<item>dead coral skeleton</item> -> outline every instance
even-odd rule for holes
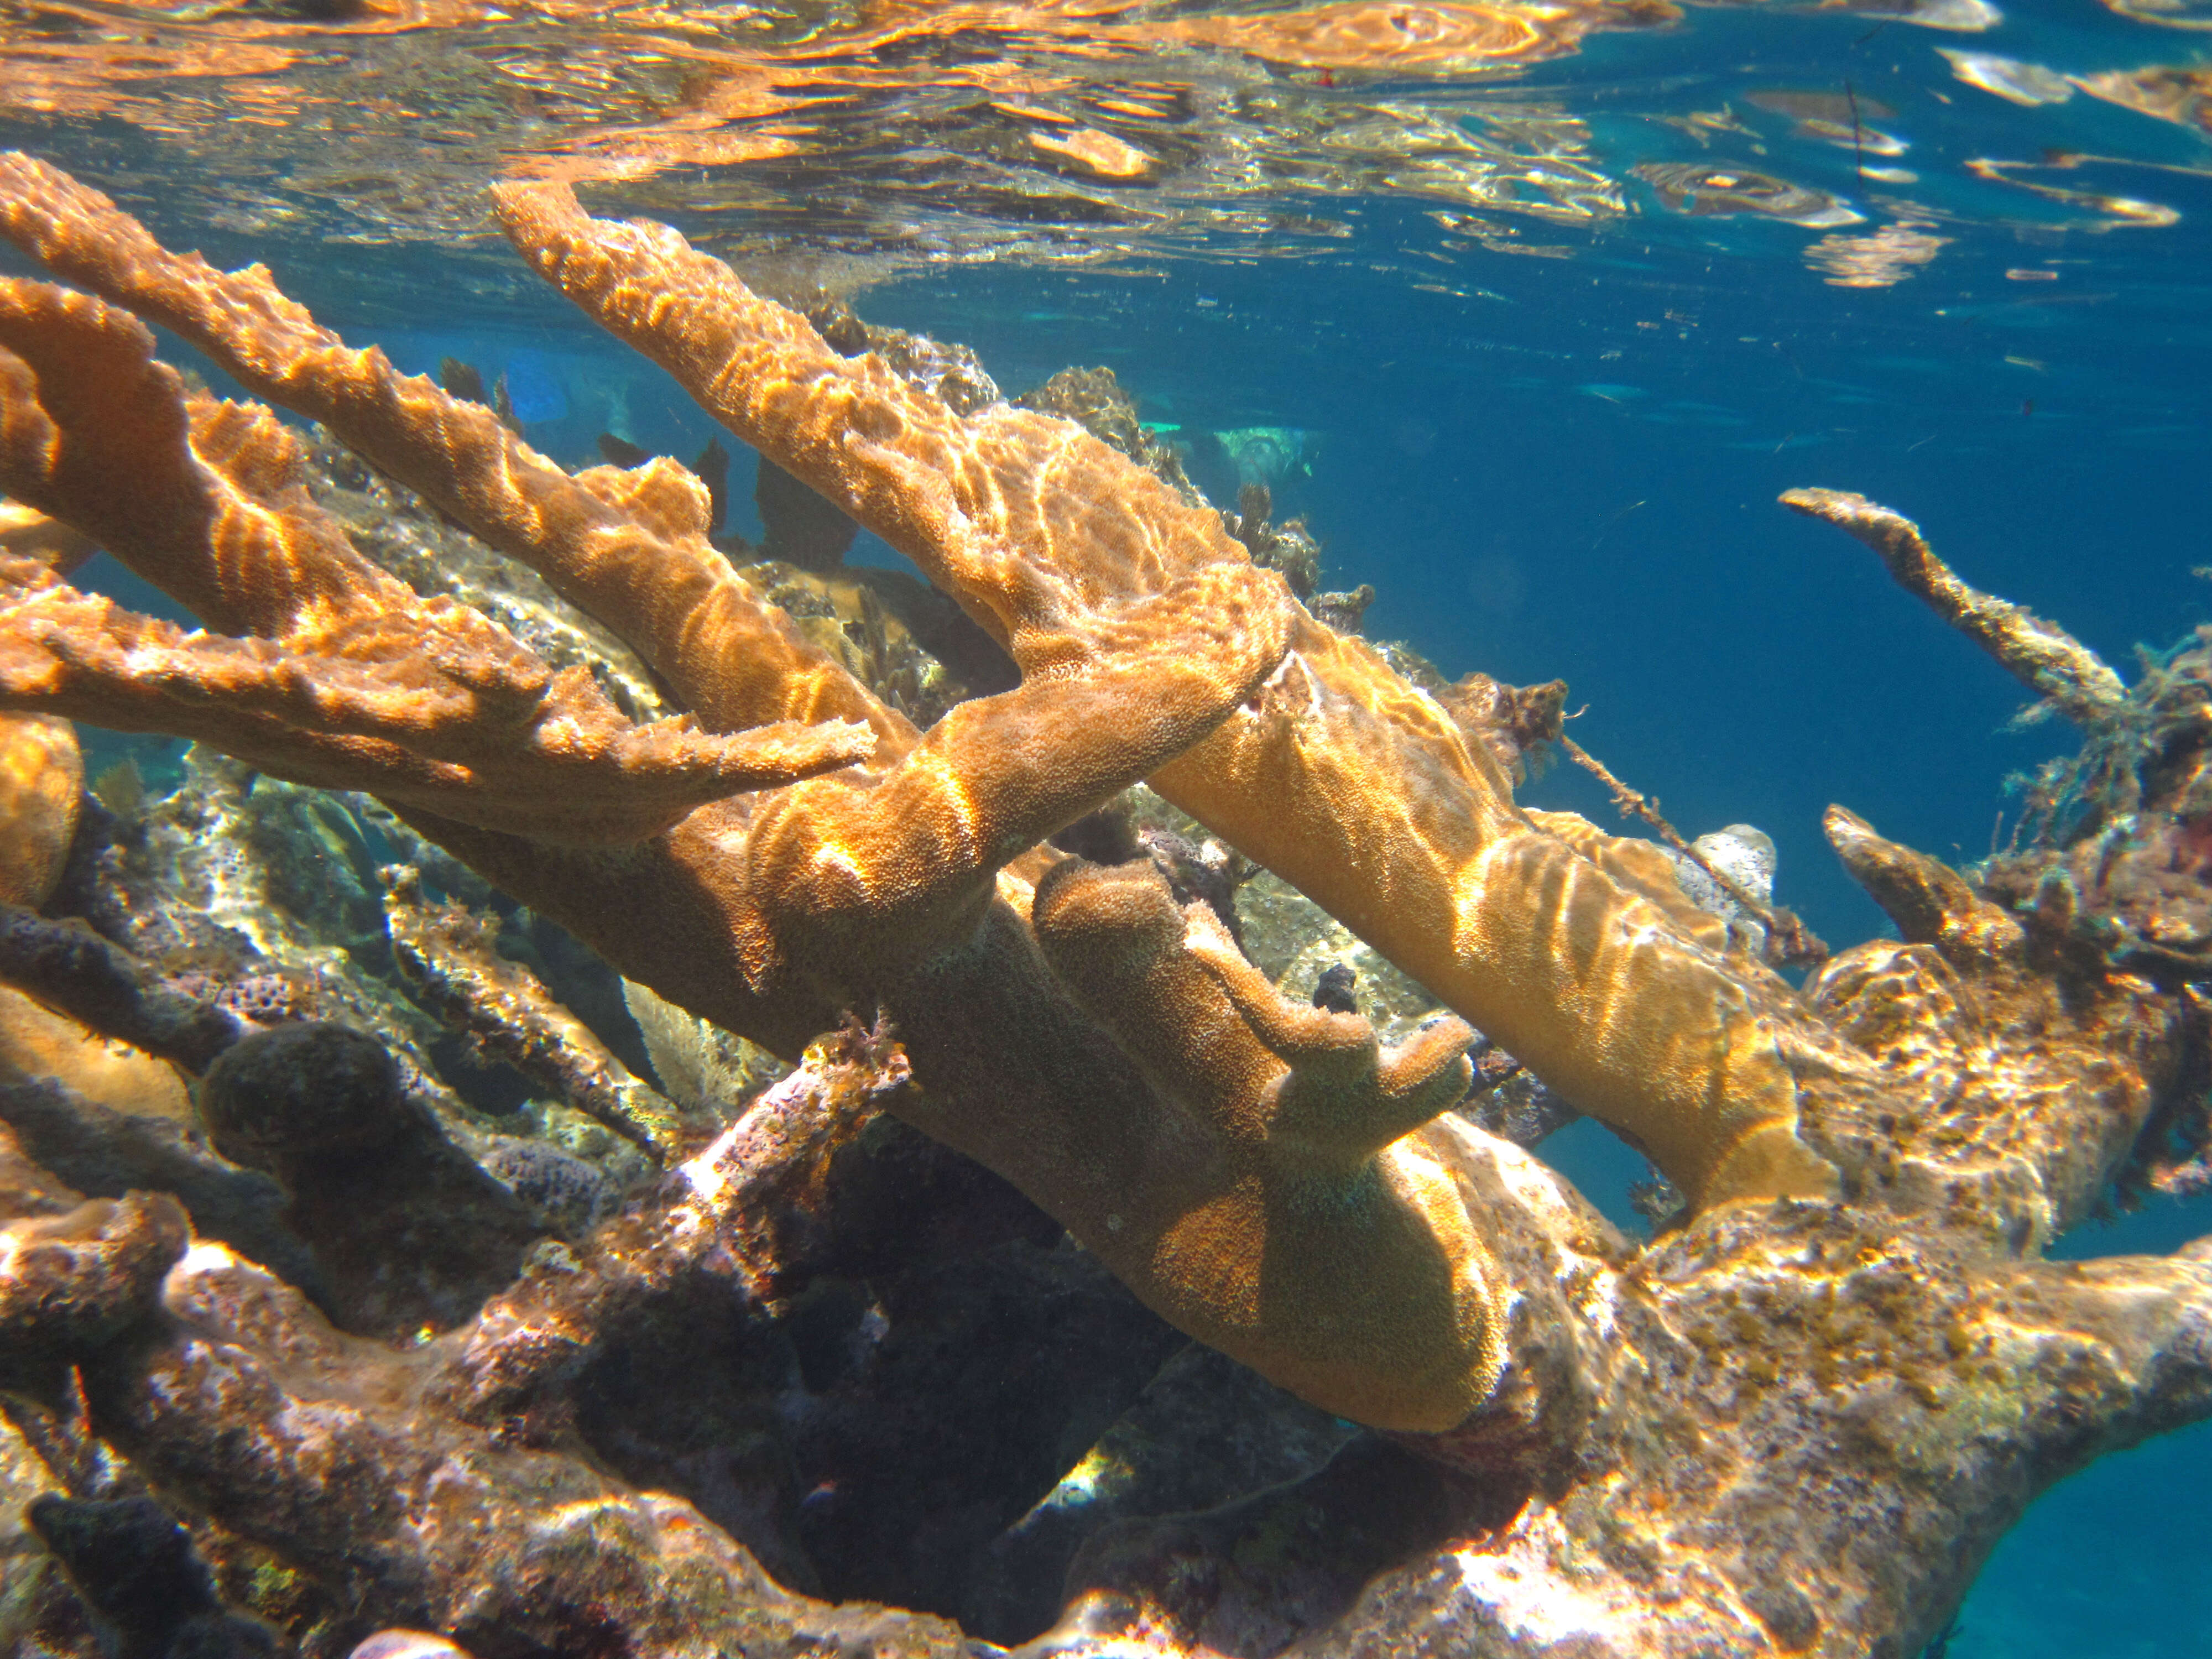
[[[686,1163],[651,1202],[404,1362],[333,1330],[281,1280],[188,1232],[166,1197],[37,1212],[10,1227],[0,1292],[30,1394],[78,1374],[90,1423],[167,1491],[329,1587],[366,1623],[501,1630],[562,1653],[604,1644],[606,1618],[642,1653],[744,1626],[769,1651],[864,1639],[895,1653],[951,1651],[951,1630],[899,1614],[836,1614],[781,1589],[683,1500],[630,1492],[559,1448],[562,1390],[622,1316],[706,1273],[768,1293],[779,1249],[734,1194],[787,1167],[803,1198],[854,1091],[1011,1180],[1166,1318],[1329,1409],[1389,1431],[1458,1473],[1436,1538],[1304,1632],[1304,1653],[1364,1651],[1378,1627],[1402,1645],[1467,1655],[1912,1652],[1944,1626],[1983,1546],[2046,1483],[2104,1450],[2212,1413],[2212,1252],[2054,1267],[2039,1257],[2204,1086],[2197,1006],[2131,957],[2077,949],[2093,892],[2021,908],[1834,810],[1829,837],[1902,935],[1838,955],[1799,994],[1685,898],[1661,849],[1516,806],[1495,744],[1364,646],[1321,623],[1205,509],[1072,423],[998,403],[957,413],[871,355],[848,358],[664,227],[592,220],[562,185],[501,186],[498,210],[523,257],[607,328],[663,364],[732,432],[908,555],[1015,660],[1023,683],[915,729],[753,594],[708,544],[706,492],[670,463],[567,475],[482,410],[343,345],[254,270],[227,275],[163,249],[103,196],[20,155],[0,161],[0,228],[63,283],[0,287],[0,485],[90,535],[229,636],[181,635],[15,562],[0,631],[0,707],[191,734],[291,777],[378,793],[418,833],[568,927],[662,998],[793,1059],[858,1010],[875,1017],[756,1103],[747,1132],[798,1150],[732,1168],[727,1141]],[[1573,1102],[1636,1140],[1686,1200],[1671,1231],[1636,1249],[1540,1163],[1447,1110],[1468,1085],[1468,1025],[1447,1019],[1384,1051],[1358,1016],[1282,1000],[1202,903],[1179,908],[1149,865],[1101,869],[1039,845],[1139,778],[1323,907]],[[265,410],[185,398],[136,317],[175,330],[258,395],[307,415],[610,630],[654,669],[684,720],[637,726],[463,606],[419,599],[364,563],[299,490],[295,453]],[[1201,1617],[1135,1564],[1088,1583],[1050,1650],[1106,1653],[1139,1632],[1195,1644]],[[2009,629],[2075,702],[2124,696],[2061,649],[1942,580],[1919,559],[1920,592],[1966,628]],[[150,482],[126,501],[100,483],[126,466]]]

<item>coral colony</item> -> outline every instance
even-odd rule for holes
[[[20,155],[0,161],[0,229],[55,280],[0,282],[0,486],[20,506],[0,548],[8,1079],[0,1095],[5,1626],[36,1652],[565,1655],[1037,1654],[1916,1655],[1940,1635],[1992,1543],[2048,1484],[2106,1451],[2212,1413],[2212,1249],[2054,1265],[2045,1246],[2118,1194],[2204,1184],[2209,696],[2201,642],[2123,680],[2057,629],[1960,582],[1902,520],[1853,495],[1795,491],[2084,732],[2082,753],[2037,781],[2024,837],[1975,872],[1954,871],[1832,809],[1829,840],[1898,930],[1788,981],[1755,830],[1708,859],[1515,805],[1523,754],[1558,739],[1561,689],[1457,684],[1353,635],[1358,608],[1294,597],[1261,488],[1228,516],[1200,501],[1099,376],[1020,404],[937,395],[915,340],[770,303],[665,227],[588,218],[562,184],[500,186],[499,220],[528,264],[760,453],[771,544],[828,552],[739,569],[704,483],[665,458],[566,472],[486,407],[343,345],[255,269],[227,275],[167,251],[101,194]],[[1649,1154],[1655,1237],[1631,1241],[1523,1146],[1579,1110]],[[173,791],[112,773],[88,795],[67,720],[195,742]],[[944,595],[854,584],[817,495],[906,554]],[[193,613],[192,633],[68,585],[95,544]],[[201,394],[153,356],[153,324],[319,432]]]

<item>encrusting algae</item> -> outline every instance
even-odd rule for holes
[[[1834,958],[1799,992],[1685,894],[1664,852],[1514,803],[1500,688],[1438,699],[1308,610],[1209,507],[1069,420],[999,402],[957,412],[872,354],[848,356],[665,227],[592,219],[560,183],[498,186],[500,221],[529,264],[770,461],[910,557],[1014,662],[1021,683],[916,726],[751,588],[710,541],[707,490],[669,460],[566,473],[483,409],[343,345],[254,269],[227,275],[167,252],[98,192],[23,155],[0,159],[0,230],[63,283],[0,283],[0,489],[93,538],[215,630],[191,635],[82,593],[27,556],[1,567],[0,707],[192,738],[287,779],[374,794],[408,832],[582,939],[637,985],[799,1066],[708,1142],[491,946],[495,930],[393,883],[389,937],[421,993],[475,1043],[509,1052],[669,1175],[617,1219],[448,1280],[410,1351],[368,1341],[401,1317],[372,1226],[315,1236],[313,1299],[158,1194],[75,1200],[49,1172],[0,1249],[0,1327],[21,1340],[3,1385],[50,1441],[94,1436],[240,1552],[265,1552],[350,1610],[317,1626],[323,1647],[392,1623],[546,1651],[690,1652],[702,1639],[778,1654],[864,1641],[883,1654],[951,1653],[964,1638],[927,1615],[810,1601],[786,1534],[731,1520],[697,1467],[592,1415],[620,1349],[655,1342],[702,1374],[699,1308],[740,1306],[805,1329],[817,1280],[884,1246],[854,1171],[893,1169],[1033,1240],[1035,1205],[1173,1326],[1426,1460],[1364,1436],[1304,1490],[1323,1536],[1352,1538],[1376,1491],[1425,1519],[1299,1616],[1199,1598],[1162,1564],[1178,1550],[1252,1563],[1279,1509],[1231,1508],[1198,1534],[1139,1527],[1086,1559],[1049,1650],[1104,1654],[1139,1630],[1170,1649],[1351,1654],[1378,1640],[1464,1655],[1914,1652],[1943,1626],[1983,1549],[2043,1486],[2103,1450],[2212,1412],[2212,1254],[2046,1266],[2041,1249],[2127,1176],[2195,1155],[2206,1039],[2187,954],[2094,948],[2103,894],[2053,864],[2023,904],[1832,811],[1829,838],[1902,935]],[[180,334],[253,394],[304,416],[583,612],[651,667],[670,716],[632,720],[579,668],[554,669],[483,614],[385,574],[308,495],[303,447],[264,408],[197,398],[151,356],[150,322]],[[1289,1001],[1243,955],[1223,917],[1145,862],[1092,864],[1048,842],[1139,781],[1314,901],[1453,1011],[1385,1049],[1359,1014]],[[1648,1153],[1687,1206],[1657,1239],[1634,1248],[1544,1164],[1459,1115],[1474,1029]],[[2115,722],[2136,695],[2049,627],[1962,586],[1891,514],[1817,492],[1793,497],[1876,542],[1903,579],[2078,720]],[[99,1024],[148,1006],[127,952],[73,952],[28,917],[3,971]],[[2123,838],[2196,834],[2172,743],[2111,762],[2142,801]],[[389,1154],[466,1188],[460,1123],[394,1104]],[[252,1153],[301,1206],[318,1181],[370,1213],[375,1181],[305,1160],[280,1124]],[[487,1235],[517,1252],[527,1206],[479,1194]],[[216,1084],[286,1030],[228,1036]],[[608,1474],[625,1456],[683,1497]]]

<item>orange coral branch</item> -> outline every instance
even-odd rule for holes
[[[1114,1029],[1173,1112],[1120,1118],[1115,1162],[1144,1167],[1146,1181],[1095,1191],[1070,1224],[1138,1294],[1192,1334],[1329,1409],[1370,1423],[1436,1432],[1455,1426],[1491,1394],[1501,1370],[1504,1277],[1478,1237],[1455,1178],[1413,1132],[1463,1096],[1470,1081],[1468,1027],[1451,1020],[1385,1054],[1364,1018],[1288,1005],[1241,955],[1203,903],[1180,911],[1150,863],[1109,870],[1067,860],[1039,883],[1034,919],[1047,957],[1095,1015]]]
[[[1066,673],[1091,649],[1085,631],[1178,591],[1241,635],[1287,628],[1291,652],[1274,677],[1208,738],[1157,771],[1154,786],[1232,844],[1293,883],[1589,1112],[1637,1136],[1675,1181],[1700,1200],[1826,1191],[1833,1173],[1798,1137],[1800,1078],[1853,1066],[1787,1007],[1787,990],[1685,942],[1708,921],[1680,896],[1629,888],[1515,808],[1506,777],[1441,709],[1360,643],[1340,637],[1300,610],[1206,511],[1068,422],[999,404],[963,418],[868,356],[849,360],[666,227],[590,219],[562,185],[506,185],[495,192],[504,225],[532,264],[616,335],[662,364],[718,419],[909,556],[1007,645],[1028,673]]]
[[[356,554],[337,526],[314,511],[273,513],[256,497],[289,495],[301,507],[296,442],[263,412],[188,396],[177,372],[153,358],[153,335],[136,318],[85,295],[24,279],[0,279],[0,459],[10,492],[118,550],[210,625],[224,632],[276,637],[303,626],[335,635],[407,591]]]
[[[0,231],[56,275],[174,331],[217,362],[250,392],[327,425],[350,447],[498,550],[537,569],[562,597],[606,624],[643,657],[709,730],[732,731],[781,720],[863,720],[893,753],[912,740],[912,726],[884,707],[747,588],[706,540],[705,492],[683,469],[656,460],[630,473],[605,467],[573,477],[507,432],[490,410],[450,397],[425,378],[400,376],[378,349],[353,350],[279,291],[263,268],[221,274],[197,256],[173,256],[104,195],[26,155],[0,155]]]
[[[123,561],[210,620],[264,637],[194,635],[76,592],[32,560],[8,560],[9,605],[0,618],[0,704],[209,740],[276,773],[332,787],[363,787],[481,826],[575,841],[635,841],[656,832],[703,802],[830,770],[867,755],[872,737],[857,726],[780,726],[732,736],[705,733],[687,720],[632,726],[580,669],[556,674],[484,617],[447,599],[422,599],[362,558],[301,488],[297,442],[264,411],[185,397],[179,377],[151,358],[153,338],[142,323],[100,301],[33,282],[0,280],[0,487],[106,543]]]
[[[1301,617],[1285,667],[1263,696],[1153,779],[1153,786],[1242,851],[1282,875],[1524,1062],[1579,1109],[1630,1134],[1695,1203],[1829,1191],[1834,1171],[1800,1136],[1801,1106],[1863,1066],[1803,1017],[1781,981],[1721,953],[1718,925],[1688,904],[1655,848],[1642,849],[1661,868],[1634,873],[1627,849],[1571,819],[1572,838],[1517,810],[1499,767],[1431,700],[1404,683],[1373,651]]]
[[[544,674],[522,720],[416,659],[391,663],[301,655],[284,644],[190,633],[55,582],[41,587],[0,586],[0,707],[63,714],[113,729],[159,732],[212,744],[278,775],[328,788],[370,790],[388,799],[489,829],[580,843],[635,842],[658,832],[705,802],[848,765],[866,752],[864,728],[787,726],[730,736],[702,732],[686,719],[634,726],[618,714],[582,670]]]
[[[667,227],[592,220],[564,185],[505,185],[494,191],[504,227],[531,264],[615,335],[660,363],[718,420],[910,556],[1008,648],[1025,673],[1073,672],[1109,644],[1091,632],[1114,629],[1116,611],[1169,599],[1181,612],[1281,635],[1288,599],[1277,577],[1255,570],[1216,515],[1196,511],[1165,484],[1072,422],[997,404],[963,418],[871,356],[848,360],[831,349],[804,319],[751,293],[721,262],[698,253]]]

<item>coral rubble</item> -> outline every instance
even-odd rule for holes
[[[1872,542],[1905,582],[2086,726],[2083,759],[2040,781],[2030,844],[1960,872],[1831,810],[1829,840],[1899,933],[1829,959],[1800,990],[1771,969],[1756,832],[1687,850],[1723,891],[1693,900],[1668,851],[1513,801],[1525,756],[1558,738],[1564,688],[1423,684],[1300,603],[1262,499],[1228,522],[1158,461],[1096,381],[1055,393],[1085,423],[995,401],[975,373],[906,374],[848,319],[818,331],[660,226],[592,220],[562,185],[502,185],[496,207],[522,257],[778,469],[906,554],[1018,671],[1018,683],[908,714],[768,600],[715,547],[708,487],[665,459],[568,474],[477,404],[344,346],[255,269],[227,275],[166,251],[105,198],[34,160],[0,157],[0,229],[60,281],[0,283],[0,486],[98,541],[220,632],[189,635],[76,591],[57,563],[0,553],[0,708],[193,737],[273,776],[196,756],[173,797],[84,812],[41,916],[9,913],[0,966],[33,1017],[134,1044],[193,1075],[191,1127],[96,1067],[0,1085],[0,1404],[56,1487],[30,1522],[82,1594],[68,1631],[52,1586],[5,1610],[69,1642],[399,1651],[957,1655],[1000,1637],[1046,1652],[1907,1655],[1944,1627],[1987,1547],[2043,1486],[2104,1450],[2212,1413],[2212,1249],[2060,1267],[2042,1252],[2113,1194],[2203,1161],[2208,1037],[2198,997],[2203,678],[2185,653],[2131,689],[2052,628],[1960,584],[1894,514],[1819,491],[1792,497]],[[298,441],[264,408],[196,398],[152,356],[149,321],[169,328],[544,586],[508,627],[449,587],[422,595],[357,550]],[[1520,1143],[1579,1109],[1632,1139],[1683,1200],[1649,1243],[1631,1242]],[[1304,962],[1279,925],[1240,926],[1233,848],[1443,1006],[1404,1006],[1385,1047],[1348,962]],[[631,981],[663,1087],[514,951],[515,902],[566,927]],[[167,1565],[190,1638],[143,1620],[100,1574],[113,1539],[139,1535]],[[460,1102],[427,1073],[440,1042],[557,1100]],[[127,896],[158,845],[174,870],[222,868],[197,919]],[[312,911],[345,970],[323,984],[282,921]],[[600,678],[581,659],[596,629],[652,673]],[[1140,779],[1189,819],[1136,825]],[[1474,1103],[1521,1070],[1556,1093]],[[740,1038],[794,1066],[768,1088]],[[236,840],[188,850],[190,812]],[[1290,995],[1246,951],[1300,975]]]

